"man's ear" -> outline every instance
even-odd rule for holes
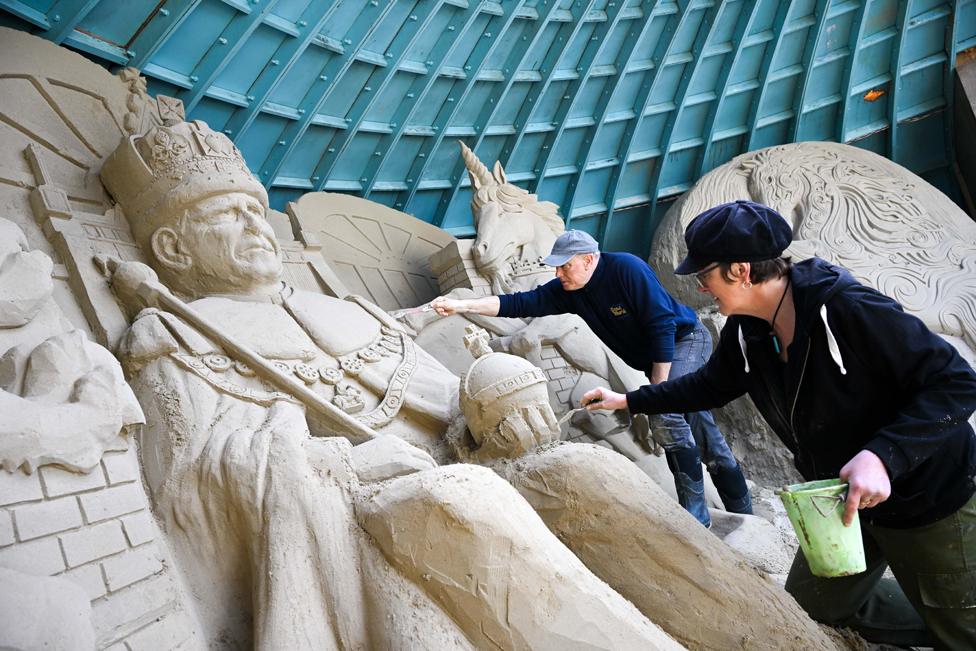
[[[184,271],[190,268],[192,264],[192,258],[183,252],[181,247],[178,233],[169,227],[161,227],[153,233],[150,244],[155,258],[163,265],[170,269],[177,271]]]
[[[744,281],[749,279],[751,270],[751,264],[748,262],[738,262],[732,264],[730,267],[731,274],[736,281]]]

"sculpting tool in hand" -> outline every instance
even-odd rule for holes
[[[430,303],[420,306],[393,311],[389,313],[391,317],[398,319],[404,316],[419,313],[430,311],[434,309],[432,305]]]
[[[587,406],[596,402],[599,402],[599,400],[595,399],[586,403],[582,406],[571,410],[567,412],[557,420],[557,427],[560,427],[566,422],[575,414],[582,411],[586,410]]]

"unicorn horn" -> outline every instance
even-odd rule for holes
[[[461,155],[468,171],[471,176],[473,186],[476,180],[480,182],[478,185],[482,185],[495,184],[495,180],[491,173],[488,169],[465,143],[459,140],[458,142],[461,147]]]

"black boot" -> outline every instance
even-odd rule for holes
[[[710,527],[711,521],[704,497],[704,485],[700,454],[698,448],[679,448],[666,451],[666,458],[675,480],[675,486],[679,502],[682,506],[705,526]]]
[[[713,482],[727,511],[740,514],[753,514],[751,496],[748,490],[744,476],[739,465],[738,464],[733,468],[718,466],[709,469]]]

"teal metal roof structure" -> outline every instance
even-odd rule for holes
[[[607,247],[645,252],[661,210],[657,201],[678,196],[705,172],[745,151],[804,139],[846,142],[875,151],[923,175],[951,162],[951,93],[956,54],[976,44],[976,0],[501,0],[0,0],[0,21],[80,51],[107,66],[135,66],[148,79],[150,92],[181,97],[189,115],[229,134],[268,190],[275,208],[313,189],[352,193],[408,212],[459,235],[471,234],[470,190],[456,140],[464,140],[488,165],[499,159],[512,181],[559,205],[567,224],[593,232]]]

